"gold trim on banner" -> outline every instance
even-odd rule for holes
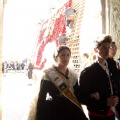
[[[79,102],[73,93],[71,92],[70,87],[68,84],[67,85],[65,81],[67,81],[65,77],[63,76],[53,68],[48,69],[50,70],[43,71],[45,72],[47,76],[50,80],[56,87],[60,92],[62,94],[72,102],[76,105],[84,112],[80,102]],[[67,87],[62,91],[63,90],[59,89],[59,85],[58,87],[57,85],[54,81],[52,77],[49,73],[50,71],[54,71],[54,72],[57,76],[58,77],[64,82],[64,85],[65,83]]]

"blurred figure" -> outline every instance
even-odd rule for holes
[[[113,79],[115,79],[116,87],[118,91],[118,93],[117,93],[120,99],[120,69],[118,69],[118,64],[114,59],[115,56],[117,51],[117,47],[115,42],[112,42],[110,46],[109,52],[109,56],[107,60],[108,64],[110,65],[112,69],[111,68],[112,73],[116,74],[115,75]],[[116,117],[118,114],[120,119],[120,101],[116,107],[117,112],[116,110]]]
[[[24,72],[25,64],[23,61],[21,64],[21,71]]]
[[[84,53],[81,57],[80,62],[80,72],[91,63],[88,62],[90,62],[89,55],[88,53]]]
[[[14,62],[11,62],[12,72],[16,71],[15,70],[15,67]]]
[[[17,72],[17,68],[18,64],[16,61],[14,64],[15,70],[15,74]]]
[[[6,62],[2,62],[2,70],[3,76],[6,76],[7,70],[7,62],[5,61]]]
[[[33,69],[33,64],[30,62],[28,66],[28,78],[31,79],[32,79]]]
[[[2,62],[2,73],[4,77],[5,68],[4,70],[4,62]]]
[[[117,47],[115,42],[112,42],[110,46],[109,53],[109,58],[112,58],[112,60],[115,56],[117,51]]]
[[[117,51],[117,47],[115,43],[116,42],[112,42],[110,46],[109,53],[109,58],[108,56],[107,61],[116,71],[117,67],[117,63],[114,59],[115,56]]]
[[[119,70],[120,68],[120,56],[118,56],[117,66]]]

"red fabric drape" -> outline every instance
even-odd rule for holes
[[[65,34],[66,32],[66,25],[65,20],[63,15],[61,14],[59,18],[56,19],[53,31],[53,35],[54,39],[56,39],[57,40],[56,43],[58,46],[58,39],[59,33]]]
[[[41,29],[38,41],[38,45],[42,40],[44,35],[44,33],[46,29],[46,28],[42,30]]]
[[[45,57],[43,61],[42,58],[43,57],[42,54],[45,48],[46,44],[48,44],[50,42],[55,41],[57,46],[58,46],[58,39],[59,33],[65,34],[66,32],[66,24],[65,19],[63,14],[64,12],[64,6],[66,9],[72,5],[72,0],[69,0],[68,2],[64,4],[62,8],[60,8],[54,16],[50,19],[49,19],[42,25],[38,41],[38,44],[42,43],[41,44],[37,52],[36,65],[37,66],[39,66],[39,69],[43,69],[45,64],[47,60]],[[44,34],[47,28],[45,27],[49,22],[49,29],[48,33],[49,31],[52,35],[52,37],[44,38]],[[55,19],[56,16],[59,17]],[[54,25],[54,27],[52,26],[50,25]],[[50,20],[51,22],[48,21]],[[53,27],[53,32],[52,30]],[[49,37],[49,32],[48,35]]]

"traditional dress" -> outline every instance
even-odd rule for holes
[[[45,71],[41,81],[40,90],[37,104],[36,119],[37,120],[87,120],[87,119],[83,111],[76,105],[62,94],[60,92],[57,88],[51,81],[48,77]],[[78,79],[77,74],[76,72],[70,69],[68,71],[68,76],[63,75],[60,71],[58,71],[56,67],[54,65],[53,67],[49,69],[59,72],[59,74],[66,79],[66,82],[69,86],[71,92],[74,93],[75,89],[77,84],[76,84]]]

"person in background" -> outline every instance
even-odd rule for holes
[[[24,73],[25,65],[25,63],[23,61],[21,64],[21,69],[22,73]]]
[[[43,75],[41,80],[39,96],[38,97],[37,107],[36,116],[36,120],[87,120],[87,118],[85,115],[81,105],[76,98],[74,94],[75,90],[76,92],[76,86],[74,85],[77,85],[78,76],[76,72],[68,66],[71,55],[71,53],[70,49],[66,46],[62,46],[58,47],[53,56],[56,63],[49,68],[48,68],[43,71]]]
[[[89,65],[89,61],[90,61],[89,57],[90,57],[88,53],[84,53],[81,57],[80,62],[80,72],[86,67]]]
[[[4,66],[4,62],[2,62],[2,72],[3,76],[5,76],[4,73],[5,71]]]
[[[116,107],[118,103],[119,100],[116,87],[115,84],[115,80],[113,79],[115,75],[112,71],[112,69],[108,62],[105,60],[108,58],[109,54],[110,45],[112,41],[112,40],[111,36],[107,35],[105,36],[103,36],[95,41],[94,51],[96,52],[96,62],[87,67],[81,72],[78,83],[79,83],[77,95],[78,100],[83,104],[87,106],[89,116],[90,120],[115,120]]]
[[[107,60],[108,64],[111,66],[112,70],[112,71],[115,75],[115,78],[113,79],[117,80],[114,82],[116,82],[116,86],[118,90],[118,95],[120,100],[120,70],[118,69],[118,65],[116,64],[118,64],[114,59],[115,56],[117,51],[117,47],[115,42],[112,42],[110,46],[109,52],[109,56]],[[118,115],[120,119],[120,101],[116,107],[117,112],[116,110],[117,113],[115,114]]]
[[[114,59],[115,56],[117,51],[117,47],[115,42],[112,42],[110,46],[109,53],[109,58],[108,56],[107,61],[114,69],[115,70],[117,70],[117,63]]]
[[[15,62],[14,64],[15,70],[15,74],[17,71],[18,62]]]
[[[119,70],[120,68],[120,56],[118,56],[117,66]]]
[[[3,63],[2,61],[2,70],[3,76],[6,76],[8,63],[6,62],[8,61],[4,61]]]
[[[33,64],[30,62],[28,66],[28,78],[31,79],[32,79],[33,69]]]

